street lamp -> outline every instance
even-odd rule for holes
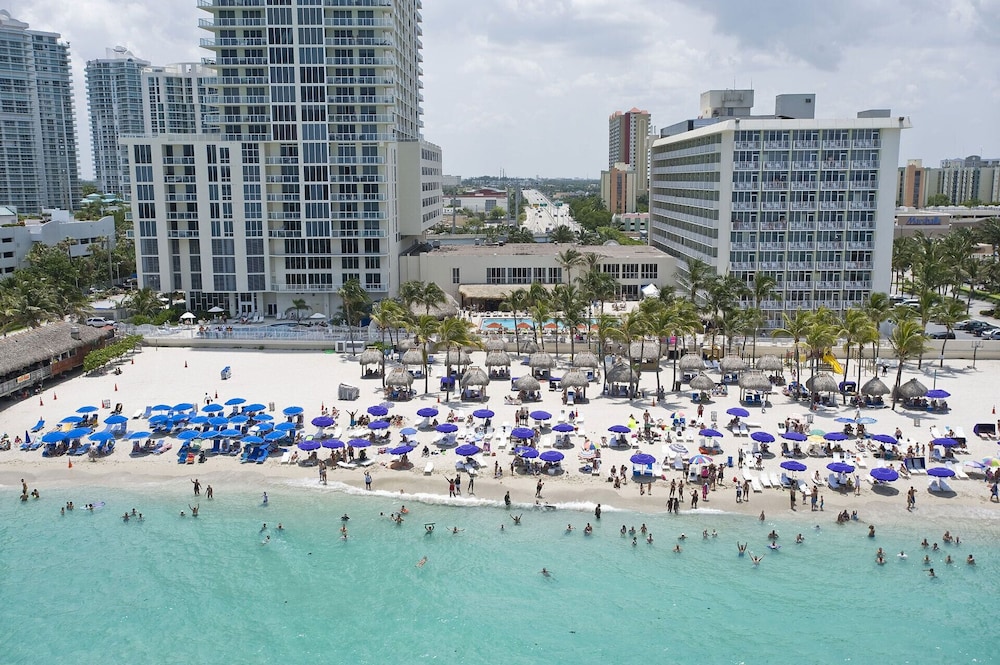
[[[973,361],[972,368],[975,369],[976,367],[976,361],[977,353],[978,349],[982,346],[982,341],[977,339],[972,341],[973,352]]]

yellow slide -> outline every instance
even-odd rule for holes
[[[833,353],[828,353],[822,357],[825,362],[830,365],[834,373],[839,374],[843,374],[843,368],[832,354]]]

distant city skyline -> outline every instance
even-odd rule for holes
[[[754,88],[760,101],[755,113],[771,113],[770,100],[779,92],[815,92],[818,118],[851,118],[861,109],[887,108],[912,120],[913,129],[904,133],[899,160],[920,159],[934,167],[943,159],[979,154],[986,157],[1000,156],[1000,128],[986,117],[1000,102],[1000,81],[992,64],[1000,53],[1000,41],[992,31],[1000,21],[1000,3],[966,0],[871,3],[849,0],[831,4],[728,0],[705,4],[694,0],[586,0],[540,3],[527,0],[429,0],[423,5],[424,135],[442,146],[445,172],[470,176],[505,173],[511,176],[582,177],[597,179],[607,164],[607,117],[615,111],[638,107],[650,111],[652,125],[657,128],[697,115],[697,95],[704,90],[726,87]],[[81,176],[94,178],[84,75],[86,61],[105,56],[105,49],[121,44],[155,65],[197,61],[208,54],[199,47],[198,19],[207,17],[194,0],[171,0],[169,13],[158,0],[135,0],[125,3],[108,0],[8,0],[0,5],[33,29],[57,32],[70,43]]]

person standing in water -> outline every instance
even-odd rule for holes
[[[268,496],[266,492],[264,492],[262,498],[262,504],[267,506],[268,502]]]

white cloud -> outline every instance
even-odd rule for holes
[[[721,87],[756,87],[757,111],[770,113],[773,95],[784,92],[816,92],[819,116],[850,115],[863,108],[884,107],[913,118],[914,128],[904,134],[902,158],[924,158],[927,163],[969,152],[1000,156],[1000,131],[989,121],[1000,96],[996,63],[1000,54],[1000,3],[995,0],[841,0],[831,3],[770,0],[430,0],[424,3],[425,135],[444,149],[446,171],[467,175],[500,171],[523,174],[596,176],[607,161],[607,116],[635,106],[651,111],[654,126],[664,126],[696,114],[700,91]],[[71,43],[83,172],[89,176],[92,164],[83,71],[86,60],[104,56],[105,48],[123,44],[157,65],[202,58],[197,40],[209,34],[197,28],[198,19],[209,16],[189,0],[8,0],[4,6],[34,28],[59,32]]]

